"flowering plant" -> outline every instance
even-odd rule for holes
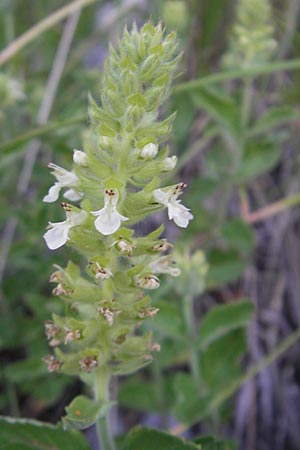
[[[170,133],[173,115],[161,122],[158,109],[167,97],[180,55],[176,55],[177,42],[173,32],[165,36],[161,24],[155,27],[149,22],[139,32],[134,25],[131,34],[126,30],[117,50],[112,48],[106,62],[102,84],[101,107],[90,98],[91,131],[85,136],[84,151],[75,149],[73,157],[73,170],[69,171],[54,164],[49,164],[56,181],[44,198],[45,203],[57,201],[62,189],[66,188],[63,197],[77,204],[61,203],[66,213],[66,220],[58,223],[49,222],[49,228],[44,237],[49,249],[54,250],[66,244],[75,248],[87,260],[85,271],[70,261],[65,269],[58,267],[50,279],[57,284],[52,293],[62,298],[66,306],[65,316],[53,315],[53,319],[45,324],[50,346],[54,348],[54,354],[45,357],[49,371],[56,371],[79,376],[94,389],[95,404],[99,411],[100,421],[105,419],[110,402],[108,389],[110,376],[132,373],[150,362],[152,358],[151,353],[160,349],[159,343],[153,343],[149,331],[143,334],[135,332],[146,319],[154,318],[159,309],[152,306],[147,291],[157,289],[160,285],[160,276],[166,274],[176,277],[181,274],[179,268],[175,267],[170,252],[172,245],[162,237],[163,225],[146,236],[136,234],[134,227],[137,222],[166,207],[169,219],[174,221],[179,227],[186,228],[193,215],[178,199],[186,185],[182,183],[162,188],[162,184],[176,164],[176,156],[169,156],[168,147],[164,144]],[[111,437],[103,436],[104,427],[99,427],[103,447],[110,441],[108,448],[112,447]],[[75,425],[71,410],[64,420],[67,425]],[[89,420],[84,426],[91,425]]]

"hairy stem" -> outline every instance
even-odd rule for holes
[[[196,348],[194,344],[196,335],[195,323],[194,318],[194,311],[193,296],[189,294],[185,296],[183,303],[183,316],[185,324],[186,335],[189,340],[190,344],[189,363],[190,368],[195,384],[199,393],[201,390],[201,380],[199,366],[199,355]]]
[[[112,435],[111,430],[109,419],[109,411],[105,411],[105,414],[98,420],[97,425],[97,429],[100,446],[101,450],[116,450],[116,449]],[[106,367],[103,367],[98,370],[94,388],[95,393],[95,397],[98,402],[106,405],[109,401],[109,396],[110,374]]]

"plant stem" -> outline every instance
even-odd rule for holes
[[[242,110],[242,123],[245,130],[245,135],[246,133],[248,124],[251,112],[252,96],[253,95],[252,90],[252,79],[250,78],[245,80],[243,93]]]
[[[299,0],[290,0],[290,3],[287,9],[286,19],[285,22],[286,26],[285,33],[280,44],[278,55],[282,59],[290,49],[295,33],[297,29],[297,25],[299,17],[300,9],[300,5]]]
[[[26,149],[20,144],[26,143],[25,142],[34,138],[39,138],[44,136],[57,130],[63,129],[63,128],[86,122],[86,115],[82,115],[74,118],[62,121],[51,122],[46,125],[39,126],[21,134],[16,136],[9,140],[3,141],[0,145],[0,152],[5,152],[6,155],[12,152],[16,152],[20,153]]]
[[[197,88],[203,86],[226,81],[230,81],[234,79],[251,78],[261,75],[266,75],[271,74],[276,72],[280,72],[290,70],[300,70],[300,59],[293,59],[286,61],[282,61],[264,64],[257,66],[244,69],[237,69],[220,72],[212,75],[208,75],[197,79],[179,84],[173,88],[173,93],[175,94],[188,91],[192,91]]]
[[[104,416],[101,417],[96,424],[100,445],[101,450],[116,450],[116,449],[112,435],[109,420],[109,411],[106,411]],[[97,373],[97,377],[95,380],[95,384],[94,388],[95,392],[95,397],[98,402],[106,405],[109,401],[109,395],[110,373],[106,367],[101,367]]]
[[[194,319],[193,296],[187,293],[183,301],[183,315],[185,324],[186,332],[186,336],[189,340],[191,346],[189,356],[189,362],[191,373],[193,377],[195,384],[197,388],[199,394],[201,390],[201,382],[199,366],[199,356],[194,344],[196,335],[196,332]]]
[[[246,373],[231,383],[230,383],[214,397],[210,404],[209,409],[210,414],[217,409],[226,401],[233,395],[237,392],[239,388],[249,381],[272,363],[289,349],[293,345],[300,339],[300,330],[298,329],[286,338],[266,356],[257,363],[249,368]],[[190,428],[191,424],[178,424],[170,430],[169,429],[170,434],[177,435],[184,433],[186,430]]]

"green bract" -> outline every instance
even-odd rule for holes
[[[152,343],[150,333],[136,335],[135,331],[145,319],[154,317],[158,309],[151,306],[146,292],[159,287],[161,273],[177,277],[180,273],[167,253],[172,246],[161,237],[163,226],[145,236],[137,236],[132,227],[135,223],[167,206],[169,218],[184,229],[193,216],[178,200],[185,183],[163,187],[162,181],[176,165],[176,157],[169,156],[168,149],[164,143],[170,132],[173,115],[162,121],[159,117],[159,108],[168,95],[179,57],[176,53],[177,42],[174,33],[165,36],[162,27],[147,23],[140,31],[134,26],[132,32],[125,31],[117,50],[112,48],[106,61],[102,83],[101,106],[90,98],[90,111],[91,127],[85,137],[84,150],[75,150],[73,157],[74,164],[71,172],[54,164],[49,164],[56,181],[44,198],[46,202],[56,201],[62,194],[70,203],[61,203],[67,216],[63,222],[49,223],[49,228],[44,237],[49,248],[54,250],[68,243],[86,258],[85,271],[70,261],[66,268],[57,267],[50,281],[56,284],[52,294],[62,297],[66,306],[65,317],[53,315],[53,320],[46,323],[46,332],[51,346],[55,348],[54,355],[46,357],[49,370],[81,375],[87,383],[93,383],[93,376],[102,370],[109,374],[127,374],[140,368],[151,360],[151,352],[159,349],[159,345]]]

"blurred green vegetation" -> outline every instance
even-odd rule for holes
[[[147,370],[121,383],[118,400],[123,407],[149,413],[161,413],[167,425],[170,415],[188,426],[205,419],[205,430],[221,430],[222,424],[231,422],[235,410],[231,401],[212,406],[226,387],[241,378],[246,366],[241,364],[248,349],[248,366],[257,362],[247,344],[246,330],[253,316],[252,290],[247,288],[247,272],[256,270],[256,274],[269,263],[258,258],[266,249],[267,226],[263,223],[289,207],[299,204],[299,130],[300,62],[297,58],[299,53],[299,1],[287,0],[285,8],[280,1],[244,0],[116,1],[97,2],[82,9],[63,68],[48,118],[41,120],[39,109],[49,94],[47,83],[52,70],[58,70],[55,54],[71,19],[58,22],[23,48],[0,67],[0,193],[0,225],[1,229],[0,270],[1,286],[0,297],[0,409],[2,414],[40,418],[55,422],[63,413],[63,407],[81,387],[70,377],[48,374],[42,358],[49,350],[42,323],[62,308],[61,302],[52,296],[48,281],[54,264],[64,266],[68,258],[65,251],[52,253],[45,246],[42,235],[49,220],[55,222],[62,218],[57,206],[43,203],[42,199],[53,181],[46,165],[52,161],[64,167],[70,167],[74,148],[80,148],[88,120],[87,116],[88,92],[98,98],[103,63],[109,42],[115,43],[125,24],[130,27],[134,20],[140,25],[150,17],[156,22],[161,19],[168,29],[177,31],[183,56],[180,72],[168,110],[177,112],[170,144],[179,159],[176,180],[184,180],[189,186],[185,201],[195,216],[188,229],[178,236],[172,226],[166,228],[166,237],[179,242],[177,261],[184,275],[172,282],[165,280],[152,299],[160,311],[150,327],[162,348],[155,361]],[[4,47],[67,2],[59,0],[7,0],[0,3],[0,49]],[[276,337],[274,345],[299,325],[300,316],[292,312],[299,307],[290,301],[289,324]],[[258,293],[256,299],[255,325],[259,327],[259,308],[273,308],[272,300]],[[218,448],[209,437],[207,446],[202,440],[204,450]],[[294,449],[293,438],[287,433],[288,448]],[[269,341],[262,341],[267,354],[270,350]],[[290,218],[299,227],[299,214]],[[195,258],[200,247],[206,256]],[[270,223],[275,230],[279,222]]]

